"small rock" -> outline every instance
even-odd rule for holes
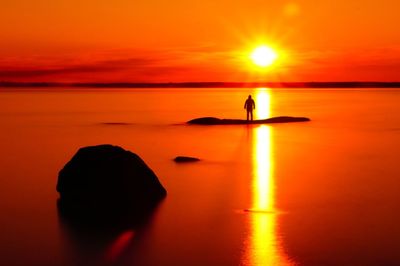
[[[184,156],[178,156],[173,160],[177,163],[181,163],[194,162],[200,161],[200,159],[199,158]]]

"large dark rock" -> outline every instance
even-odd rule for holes
[[[188,121],[187,124],[208,125],[228,125],[251,124],[263,124],[278,123],[301,122],[305,122],[310,121],[310,119],[305,117],[296,117],[284,116],[280,116],[278,117],[274,117],[266,119],[247,121],[249,120],[239,119],[221,119],[213,117],[206,117],[198,118]]]
[[[166,191],[154,173],[139,156],[118,146],[106,145],[101,145],[81,148],[65,166],[59,173],[57,186],[57,190],[60,194],[59,205],[63,213],[88,213],[109,215],[115,213],[136,212],[149,210],[160,200],[166,195]]]

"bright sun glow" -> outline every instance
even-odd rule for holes
[[[266,46],[259,46],[253,50],[250,57],[254,64],[261,67],[266,67],[271,65],[274,63],[278,56],[275,50],[270,47]]]

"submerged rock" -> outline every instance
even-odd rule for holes
[[[81,148],[65,166],[59,173],[57,185],[57,190],[60,194],[59,207],[65,210],[69,213],[84,213],[103,214],[146,211],[152,208],[166,195],[166,191],[154,173],[139,156],[118,146],[106,145],[100,145]]]
[[[239,119],[221,119],[213,117],[206,117],[198,118],[188,121],[187,124],[208,125],[228,125],[251,124],[261,124],[278,123],[301,122],[305,122],[310,121],[310,119],[305,117],[296,117],[284,116],[280,116],[278,117],[274,117],[266,119],[247,121],[249,120]]]
[[[177,163],[181,163],[194,162],[200,161],[200,159],[199,158],[184,156],[178,156],[173,160]]]

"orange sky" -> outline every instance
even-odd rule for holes
[[[204,0],[200,1],[174,0],[165,1],[99,0],[2,0],[0,12],[0,81],[121,82],[247,81],[399,81],[400,65],[400,1],[396,0],[318,0],[279,1],[275,0]],[[247,54],[255,46],[262,43],[269,44],[281,51],[282,57],[274,67],[259,70],[249,65]]]

